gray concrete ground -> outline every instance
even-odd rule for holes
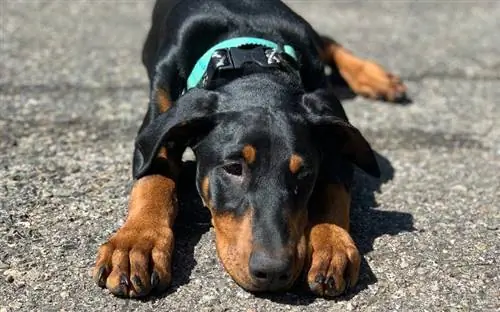
[[[94,285],[89,276],[96,249],[122,222],[131,181],[130,173],[133,138],[146,107],[147,85],[145,72],[140,63],[140,49],[149,24],[151,1],[0,1],[1,46],[0,83],[0,311],[148,311],[152,310],[189,311],[498,311],[500,302],[499,246],[500,152],[500,40],[500,6],[498,1],[350,1],[290,1],[318,30],[332,35],[350,49],[375,60],[405,77],[414,104],[406,107],[371,102],[358,97],[344,102],[353,123],[361,128],[379,153],[384,175],[380,183],[361,176],[356,185],[353,218],[353,231],[364,257],[361,281],[352,295],[337,301],[317,299],[295,292],[260,298],[239,289],[223,270],[215,256],[213,232],[202,217],[194,224],[179,228],[173,286],[165,296],[144,301],[117,299]]]

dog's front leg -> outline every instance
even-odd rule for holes
[[[94,270],[94,278],[99,286],[108,288],[114,295],[128,297],[141,297],[153,291],[163,291],[171,283],[171,264],[174,245],[174,239],[172,229],[177,210],[175,181],[161,175],[149,175],[141,178],[135,182],[131,193],[127,219],[123,226],[104,244],[100,246]]]
[[[318,296],[333,297],[341,294],[356,283],[359,275],[360,261],[360,255],[349,233],[349,223],[350,195],[345,186],[341,184],[329,184],[318,186],[313,195],[311,202],[308,231],[309,249],[309,261],[310,265],[307,269],[307,282],[310,290]]]

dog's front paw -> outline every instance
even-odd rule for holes
[[[171,262],[174,243],[173,233],[170,227],[146,222],[126,222],[124,226],[104,244],[100,246],[93,274],[95,281],[99,286],[108,288],[114,295],[122,297],[141,297],[149,294],[152,290],[162,292],[171,282]]]
[[[342,294],[348,289],[356,284],[359,275],[360,261],[360,254],[348,232],[338,226],[331,224],[320,224],[312,227],[309,238],[310,248],[310,258],[311,264],[307,276],[308,287],[315,295],[326,297],[333,297]]]

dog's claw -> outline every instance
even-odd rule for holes
[[[129,287],[128,277],[124,274],[122,274],[119,278],[119,282],[116,287],[112,288],[110,288],[110,291],[115,295],[119,297],[126,297],[128,292],[128,285]]]
[[[351,287],[351,283],[350,279],[346,278],[346,284],[343,294],[344,292],[344,294],[348,292],[348,291]]]
[[[143,289],[144,287],[144,283],[143,285],[142,281],[139,276],[135,275],[132,277],[132,281],[135,286],[140,289]]]
[[[335,279],[334,281],[333,277],[329,277],[327,281],[326,282],[328,288],[330,289],[334,289],[335,287]]]
[[[319,284],[323,284],[324,283],[326,278],[325,277],[323,274],[318,274],[316,277],[315,282]]]
[[[407,92],[400,92],[395,95],[394,101],[395,103],[404,104],[409,104],[411,101],[406,93]]]
[[[129,282],[127,276],[124,274],[123,273],[120,277],[120,281],[119,285],[123,287],[123,286],[127,287],[129,286]]]
[[[159,275],[156,271],[153,271],[152,275],[151,276],[151,287],[154,288],[157,286],[158,286],[160,280]]]
[[[107,271],[105,266],[101,266],[98,272],[96,280],[97,281],[97,285],[102,288],[106,287],[106,279],[107,275],[106,273]]]

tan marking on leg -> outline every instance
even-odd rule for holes
[[[249,144],[248,144],[244,146],[242,150],[242,155],[245,160],[247,164],[251,164],[255,161],[256,157],[256,151],[255,147]]]
[[[349,213],[351,201],[350,195],[343,184],[329,184],[317,187],[321,188],[316,190],[311,201],[309,223],[309,234],[310,266],[307,279],[310,290],[317,295],[330,297],[342,294],[346,288],[354,286],[359,276],[360,255],[353,241],[348,232],[349,226]]]
[[[161,175],[150,175],[136,181],[130,195],[128,214],[124,224],[99,250],[94,271],[94,277],[99,285],[105,286],[114,294],[119,296],[134,297],[144,296],[154,288],[161,291],[169,285],[171,276],[171,261],[174,241],[172,229],[177,212],[177,201],[174,181]],[[158,276],[154,285],[150,284],[151,279],[149,268]],[[154,261],[160,257],[162,261]],[[149,259],[154,260],[151,264]]]
[[[127,222],[133,222],[139,224],[147,224],[151,222],[155,223],[162,222],[167,222],[168,227],[172,227],[177,213],[176,183],[172,180],[163,176],[153,175],[139,179],[135,184],[131,195],[128,213]]]
[[[320,55],[326,64],[335,64],[338,68],[340,73],[352,90],[358,94],[374,99],[383,98],[389,101],[397,101],[406,97],[405,94],[407,88],[398,77],[386,71],[380,66],[374,62],[357,57],[351,52],[334,42],[325,39],[323,49]]]
[[[303,161],[302,157],[296,154],[293,154],[290,159],[289,164],[289,170],[293,173],[291,174],[296,174],[300,169],[302,167]]]
[[[314,209],[310,215],[310,222],[326,222],[335,224],[347,231],[349,231],[349,227],[351,198],[350,194],[343,184],[329,184],[322,186],[323,188],[321,191],[315,192],[312,202],[314,202]]]

